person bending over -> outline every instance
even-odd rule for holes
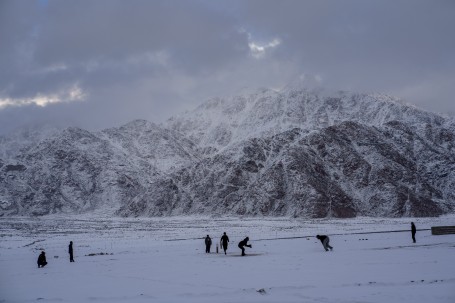
[[[333,250],[333,247],[329,245],[329,241],[330,241],[329,237],[325,235],[317,235],[316,238],[320,240],[325,250],[327,251],[330,250],[328,249]]]
[[[38,268],[43,267],[48,264],[47,263],[45,253],[46,252],[42,251],[38,258],[37,262],[38,266]]]

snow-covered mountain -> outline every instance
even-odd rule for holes
[[[144,120],[135,120],[119,128],[113,128],[102,131],[98,136],[107,140],[118,150],[122,152],[126,155],[133,156],[146,161],[151,165],[164,172],[181,168],[199,160],[200,158],[197,146],[191,141],[185,138],[181,133],[168,129],[163,128]]]
[[[3,214],[17,214],[38,215],[62,212],[68,213],[101,210],[106,213],[113,213],[125,202],[145,191],[154,178],[170,169],[177,169],[196,160],[196,150],[191,150],[194,146],[187,140],[173,131],[164,129],[145,121],[137,120],[118,128],[108,129],[99,133],[93,133],[77,128],[69,128],[24,150],[8,163],[0,162],[1,175],[0,204]]]
[[[7,135],[0,136],[0,159],[3,159],[5,161],[15,157],[21,150],[33,145],[34,145],[58,132],[58,128],[47,125],[35,125],[19,129]]]
[[[252,94],[223,99],[218,98],[207,101],[194,110],[172,118],[160,126],[141,120],[95,133],[73,128],[66,130],[21,150],[15,157],[0,160],[0,215],[18,214],[35,215],[59,212],[81,212],[96,211],[126,216],[158,216],[188,214],[226,214],[260,216],[330,217],[377,216],[432,216],[455,211],[455,120],[417,109],[385,95],[359,94],[343,92],[331,93],[292,88],[281,91],[261,90]]]
[[[274,135],[296,127],[306,131],[318,130],[347,121],[352,121],[371,126],[380,126],[391,121],[401,121],[423,133],[427,132],[429,136],[451,136],[455,131],[455,121],[430,112],[426,112],[411,106],[403,105],[401,100],[386,95],[376,94],[361,94],[346,92],[338,92],[312,91],[304,89],[289,88],[279,92],[271,90],[263,89],[255,93],[243,96],[236,96],[229,98],[215,98],[207,101],[194,110],[168,120],[165,126],[185,134],[188,138],[204,147],[212,153],[233,143],[242,141],[246,139]],[[453,144],[449,148],[453,149],[454,140],[446,140],[443,144]]]
[[[340,124],[309,133],[297,128],[269,137],[248,139],[230,147],[215,155],[170,175],[160,177],[148,190],[120,208],[118,213],[125,216],[146,214],[150,216],[194,213],[211,214],[264,215],[306,217],[350,217],[359,215],[399,217],[404,216],[432,216],[455,211],[455,158],[443,149],[430,145],[410,128],[399,122],[391,122],[379,128],[364,125],[354,122],[343,122]]]

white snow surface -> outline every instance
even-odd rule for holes
[[[455,215],[436,218],[405,218],[397,219],[363,218],[336,220],[308,220],[281,218],[272,219],[187,217],[123,219],[119,218],[50,216],[35,218],[16,217],[0,218],[0,302],[312,302],[455,302],[455,235],[433,236],[428,229],[432,226],[454,225]],[[228,254],[215,253],[215,245],[225,230],[230,238]],[[328,234],[334,250],[325,252],[315,234]],[[247,256],[241,257],[237,243],[248,235],[253,248],[247,248]],[[36,262],[39,252],[45,249],[49,265],[38,269]],[[203,239],[208,233],[213,239],[212,253],[205,254]],[[417,228],[417,243],[411,243],[410,221],[415,221]],[[69,263],[68,248],[69,240],[74,242],[75,263]]]

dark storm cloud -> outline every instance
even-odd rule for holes
[[[38,43],[36,57],[38,61],[50,64],[54,62],[68,61],[77,63],[92,60],[123,60],[131,55],[164,50],[168,50],[175,58],[175,64],[190,66],[192,70],[197,66],[218,65],[229,60],[236,51],[245,51],[244,37],[230,27],[230,21],[221,15],[215,16],[199,5],[186,1],[140,1],[136,0],[127,2],[123,1],[95,1],[91,2],[69,1],[57,1],[48,7],[48,15],[54,17],[46,19],[42,26],[43,37]],[[188,65],[185,58],[192,60],[192,64]]]
[[[244,11],[250,27],[273,36],[279,36],[283,41],[282,56],[295,58],[303,67],[304,72],[322,75],[328,85],[346,89],[383,91],[412,98],[408,101],[424,104],[425,100],[418,100],[419,94],[413,94],[411,87],[426,86],[429,90],[433,84],[433,95],[437,99],[439,92],[435,89],[441,86],[440,81],[449,81],[454,84],[455,58],[455,36],[453,32],[455,25],[455,2],[447,1],[288,1],[281,2],[272,1],[248,1],[248,8]],[[442,94],[439,106],[433,110],[447,111],[454,108],[453,98],[448,99]],[[279,19],[275,16],[286,16]],[[407,89],[407,94],[402,94]],[[451,88],[449,95],[453,93]]]
[[[62,81],[80,81],[85,85],[123,81],[127,78],[131,80],[162,71],[158,57],[154,62],[152,57],[167,56],[173,57],[166,68],[181,69],[186,72],[197,73],[203,71],[209,72],[214,68],[222,68],[234,58],[248,51],[245,35],[230,26],[230,22],[222,15],[214,16],[208,11],[187,1],[131,1],[127,3],[123,1],[49,1],[44,7],[38,3],[10,1],[3,5],[14,12],[3,16],[5,27],[10,29],[1,34],[11,41],[7,60],[13,59],[13,74],[4,72],[1,77],[11,83],[10,91],[15,96],[38,89],[47,90],[46,86],[60,87]],[[52,72],[52,67],[65,66],[65,68]],[[14,32],[16,28],[21,29],[19,34]],[[18,41],[13,40],[18,35]],[[31,9],[34,4],[35,10]]]
[[[182,110],[191,108],[208,97],[235,93],[245,87],[265,87],[280,88],[302,75],[310,75],[328,88],[383,92],[395,95],[428,110],[450,113],[455,111],[453,96],[455,61],[455,4],[451,1],[360,1],[355,0],[337,1],[210,1],[206,0],[128,1],[107,0],[89,1],[23,1],[3,0],[0,4],[0,133],[30,121],[64,121],[88,128],[101,128],[120,124],[136,118],[143,118],[158,122]],[[46,98],[54,100],[54,104],[45,104]]]

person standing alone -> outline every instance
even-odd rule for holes
[[[411,231],[412,235],[413,243],[416,243],[416,237],[415,239],[416,231],[416,227],[414,223],[415,222],[411,222]]]
[[[220,244],[223,249],[224,249],[225,254],[226,256],[226,253],[228,246],[229,239],[227,235],[226,236],[226,232],[224,232],[224,233],[220,240]]]
[[[73,243],[74,242],[70,241],[69,248],[68,253],[69,251],[70,258],[70,262],[74,262],[73,253]]]
[[[205,237],[206,253],[210,253],[210,250],[212,242],[211,238],[209,236],[208,234],[206,238]]]

